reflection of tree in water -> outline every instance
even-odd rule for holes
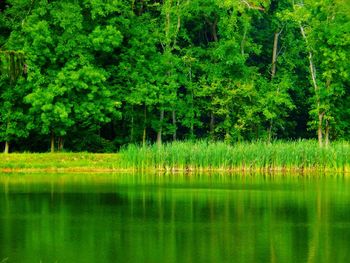
[[[144,186],[138,185],[134,182],[128,185],[123,179],[113,186],[99,186],[96,180],[93,184],[78,185],[75,190],[66,182],[69,193],[64,193],[63,188],[46,183],[37,188],[35,193],[30,193],[31,188],[23,184],[21,193],[12,193],[10,184],[2,179],[0,206],[3,210],[0,220],[0,243],[1,247],[0,258],[11,256],[19,262],[27,262],[20,257],[35,259],[39,256],[48,261],[56,255],[57,260],[66,262],[76,257],[76,250],[83,256],[74,262],[108,262],[112,259],[119,262],[154,262],[158,261],[167,262],[220,262],[261,262],[327,262],[328,259],[341,260],[350,244],[348,238],[340,238],[349,234],[346,227],[350,213],[346,191],[346,182],[331,180],[294,180],[256,181],[248,179],[231,179],[231,185],[218,183],[213,175],[210,181],[204,178],[197,185],[186,178],[181,188],[181,180],[173,181],[174,187],[165,182],[154,182],[154,188],[150,183],[144,182]],[[11,252],[16,248],[21,251],[16,258]],[[333,231],[335,225],[343,228]]]

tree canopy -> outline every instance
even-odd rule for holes
[[[245,140],[301,139],[318,138],[320,146],[328,145],[331,140],[350,139],[350,3],[344,0],[138,0],[58,0],[6,0],[0,2],[0,140],[8,151],[9,145],[16,151],[33,151],[62,150],[104,152],[113,151],[126,143],[141,143],[191,139],[225,140],[230,143]]]

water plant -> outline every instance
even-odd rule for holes
[[[325,148],[319,147],[317,141],[307,140],[302,140],[298,141],[277,141],[272,143],[268,143],[260,141],[256,142],[242,142],[234,144],[227,144],[223,142],[213,142],[203,141],[191,142],[187,141],[181,142],[174,142],[161,145],[154,145],[142,146],[130,145],[120,151],[122,168],[130,168],[138,170],[147,169],[182,170],[227,170],[232,169],[255,170],[320,170],[344,171],[349,170],[350,145],[346,142],[336,142],[332,146]]]

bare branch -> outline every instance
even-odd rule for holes
[[[253,9],[262,11],[266,11],[264,10],[266,9],[260,6],[256,6],[252,4],[251,4],[245,0],[242,0],[240,1],[247,5],[249,9]]]
[[[179,33],[181,25],[181,21],[180,10],[179,11],[180,7],[180,0],[178,0],[177,3],[177,23],[176,30],[173,43],[173,48],[175,48],[177,40],[177,37]]]

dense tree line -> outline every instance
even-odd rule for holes
[[[350,5],[348,0],[102,0],[7,0],[0,3],[0,139],[5,149],[37,151],[62,150],[112,151],[125,144],[204,138],[229,141],[318,138],[320,145],[327,145],[331,139],[350,139]]]

